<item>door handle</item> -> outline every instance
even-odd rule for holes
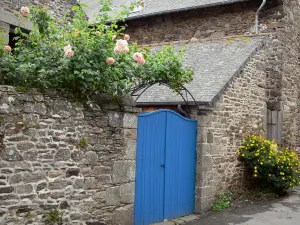
[[[162,168],[165,168],[165,165],[161,165]]]

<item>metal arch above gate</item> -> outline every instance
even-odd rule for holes
[[[206,115],[206,113],[203,113],[201,109],[197,103],[191,92],[185,87],[182,85],[178,85],[179,89],[177,90],[173,89],[167,82],[156,82],[152,83],[146,84],[138,87],[132,91],[131,96],[136,97],[135,102],[151,87],[156,84],[163,85],[168,87],[181,96],[186,105],[189,105],[188,95],[189,96],[191,97],[193,102],[197,108],[198,112],[198,115]]]

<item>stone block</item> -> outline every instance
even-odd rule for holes
[[[95,189],[96,187],[96,178],[92,177],[87,177],[85,178],[84,179],[84,189]]]
[[[6,186],[8,187],[0,187],[0,194],[3,194],[10,193],[14,192],[14,188],[10,186]]]
[[[75,179],[73,184],[73,188],[76,189],[82,189],[84,185],[84,179],[81,179],[77,178],[79,179]]]
[[[24,160],[29,161],[37,161],[37,151],[27,151],[22,153],[23,155]]]
[[[47,179],[45,172],[41,171],[36,171],[34,172],[24,172],[22,176],[23,176],[23,179],[24,183],[29,183],[36,182],[44,180],[48,180]]]
[[[120,188],[120,199],[121,203],[132,203],[134,202],[135,188],[135,183],[129,183],[127,184],[121,185]]]
[[[205,186],[207,187],[200,187],[196,188],[196,192],[195,193],[197,197],[205,197],[209,196],[210,197],[214,195],[215,193],[215,187],[209,186]]]
[[[66,177],[77,176],[79,175],[80,169],[78,168],[71,168],[67,169],[66,173]]]
[[[17,149],[21,151],[26,151],[34,148],[35,146],[33,142],[29,142],[27,141],[25,142],[21,142],[17,144]]]
[[[207,141],[207,129],[204,127],[198,127],[197,130],[197,143],[206,143]]]
[[[124,183],[134,181],[135,177],[135,162],[133,161],[115,161],[113,167],[113,183]]]
[[[105,198],[106,202],[106,205],[119,205],[120,203],[120,187],[111,187],[106,189],[106,194]]]
[[[46,115],[47,111],[47,109],[44,103],[25,103],[24,108],[25,109],[23,109],[25,113],[34,113],[42,115]]]
[[[205,155],[210,155],[211,151],[211,145],[208,143],[198,143],[197,146],[197,158],[200,157],[204,156]]]
[[[15,163],[15,170],[16,172],[21,171],[28,171],[32,172],[33,170],[32,164],[28,162],[24,161],[18,161],[16,162]]]
[[[19,152],[18,152],[16,148],[12,147],[7,147],[0,151],[0,156],[3,160],[8,161],[19,161],[23,160],[23,158]]]
[[[33,186],[30,184],[26,184],[24,185],[20,185],[16,186],[16,192],[19,194],[29,194],[33,192]]]
[[[88,151],[88,153],[87,151],[84,157],[85,158],[84,163],[88,165],[94,166],[97,165],[98,161],[98,157],[97,153],[92,151]]]
[[[68,149],[58,149],[56,153],[54,158],[56,162],[57,161],[68,161],[70,159],[71,155],[70,150]]]
[[[108,113],[109,119],[109,125],[112,127],[118,127],[118,128],[122,126],[122,120],[124,115],[122,113],[114,112],[110,112]]]
[[[208,115],[197,115],[197,123],[198,127],[209,127],[211,125],[212,119],[211,114],[209,113],[206,114]]]
[[[68,186],[72,184],[72,182],[68,180],[63,180],[64,179],[60,180],[57,180],[49,183],[49,186],[48,186],[50,190],[63,189]]]
[[[41,182],[43,183],[39,183],[36,188],[36,190],[37,192],[46,188],[47,187],[47,183],[45,182]]]
[[[137,127],[137,115],[133,113],[126,113],[124,114],[123,123],[123,127],[126,128],[136,129]]]
[[[22,180],[22,176],[19,172],[18,174],[13,174],[9,179],[9,183],[12,184],[20,183],[23,179]]]
[[[127,139],[136,140],[137,136],[137,129],[130,129],[124,128],[124,137]]]
[[[95,166],[93,172],[92,171],[93,175],[97,175],[95,176],[100,175],[110,174],[112,173],[112,169],[111,167],[103,166]]]
[[[134,210],[133,205],[129,205],[125,206],[114,211],[112,218],[113,219],[112,222],[113,225],[130,225],[134,224]]]
[[[126,145],[125,154],[124,158],[126,159],[135,160],[136,156],[136,140],[133,140],[130,139],[126,140]]]
[[[83,154],[81,150],[77,151],[73,151],[71,154],[71,159],[76,162],[78,162],[82,160],[83,156]]]
[[[103,185],[112,183],[111,176],[109,175],[99,175],[96,180],[97,180],[96,182],[96,186],[99,188],[101,188]]]
[[[209,210],[211,206],[211,204],[206,197],[196,197],[195,200],[195,213],[203,213]]]

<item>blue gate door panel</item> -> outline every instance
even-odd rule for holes
[[[197,122],[194,120],[187,119],[172,111],[168,111],[166,126],[166,145],[165,168],[165,186],[164,209],[164,219],[171,219],[191,214],[194,212],[195,173],[196,161],[196,142]]]
[[[144,113],[139,115],[138,120],[138,124],[136,170],[135,214],[135,225],[148,225],[152,223],[163,221],[164,205],[164,170],[163,166],[165,161],[165,150],[164,152],[166,141],[165,137],[166,129],[165,123],[167,114],[167,112]]]

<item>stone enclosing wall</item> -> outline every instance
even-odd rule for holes
[[[265,90],[264,86],[266,82],[265,71],[259,65],[263,59],[260,54],[256,54],[247,64],[242,73],[237,75],[213,108],[207,111],[207,115],[194,116],[198,121],[197,157],[196,194],[196,212],[205,212],[210,206],[217,191],[229,189],[235,191],[239,191],[245,187],[244,167],[237,159],[236,153],[245,134],[251,133],[259,135],[265,136],[266,132],[266,112],[267,108]]]
[[[0,224],[44,224],[44,215],[54,209],[59,209],[63,216],[63,224],[78,225],[112,224],[133,225],[133,209],[135,181],[135,154],[137,109],[124,100],[121,106],[110,103],[84,105],[78,101],[59,96],[53,92],[39,93],[35,91],[21,92],[10,86],[0,86]]]

